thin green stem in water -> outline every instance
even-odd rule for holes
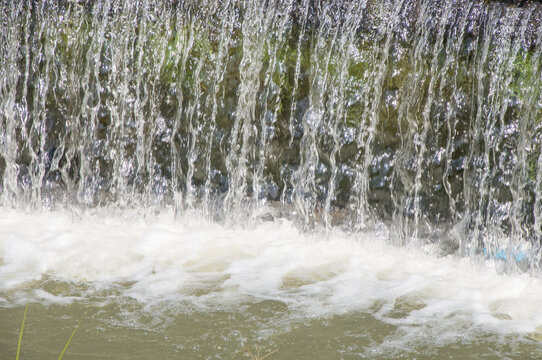
[[[25,322],[28,310],[28,302],[25,307],[22,324],[21,327],[18,343],[16,358],[16,360],[18,360],[19,359],[20,349],[21,346],[23,333],[24,327]]]
[[[85,311],[81,317],[79,321],[76,326],[67,342],[60,355],[58,359],[59,360],[61,360],[69,345],[71,341],[78,329],[81,323],[87,312]]]

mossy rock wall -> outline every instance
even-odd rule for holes
[[[532,238],[540,235],[540,125],[542,121],[542,14],[542,4],[532,1],[513,3],[464,0],[342,1],[164,1],[103,1],[4,2],[1,12],[0,125],[0,184],[3,204],[75,202],[88,205],[149,203],[191,206],[197,203],[241,204],[241,198],[289,202],[305,213],[347,208],[353,225],[369,218],[400,219],[408,233],[431,229],[434,224],[460,224],[472,231],[490,227]]]

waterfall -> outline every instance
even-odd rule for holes
[[[390,230],[390,240],[394,243],[443,241],[462,254],[529,254],[519,267],[540,268],[542,227],[542,3],[535,1],[516,3],[478,0],[330,0],[78,1],[3,1],[0,9],[0,202],[3,207],[32,211],[47,208],[120,208],[194,210],[211,219],[241,222],[258,217],[258,210],[269,206],[309,227],[319,223],[328,228],[339,225],[353,232],[382,221]]]

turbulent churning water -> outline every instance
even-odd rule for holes
[[[90,304],[99,309],[93,320],[109,324],[107,304],[116,303],[123,309],[112,324],[166,332],[177,314],[212,314],[217,307],[235,319],[238,310],[262,303],[247,320],[256,339],[272,349],[274,336],[294,331],[301,320],[337,316],[340,329],[344,317],[361,317],[355,328],[365,328],[368,316],[378,325],[368,344],[336,345],[342,356],[392,356],[401,348],[429,356],[425,341],[444,346],[476,341],[487,333],[501,334],[471,352],[481,354],[498,342],[497,356],[537,353],[542,325],[542,285],[540,281],[542,217],[542,5],[532,0],[521,4],[471,0],[323,1],[308,0],[244,1],[3,1],[0,8],[0,303],[4,318],[13,317],[11,310],[27,302],[55,305]],[[223,339],[234,356],[252,337],[236,343]],[[124,314],[131,311],[151,316],[149,322]],[[15,344],[3,335],[2,344]],[[276,314],[269,319],[257,312]],[[309,334],[319,327],[308,324]],[[511,350],[500,345],[512,342]]]

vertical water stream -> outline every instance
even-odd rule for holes
[[[523,251],[531,257],[523,267],[538,267],[542,215],[541,134],[542,110],[542,6],[535,0],[521,6],[497,1],[465,0],[403,0],[378,2],[366,0],[172,1],[52,1],[2,2],[0,10],[0,195],[2,206],[34,210],[43,207],[173,209],[178,212],[197,208],[205,217],[242,222],[257,215],[260,207],[270,205],[308,225],[319,223],[329,227],[339,224],[353,231],[382,220],[392,229],[392,242],[445,241],[465,254]]]

